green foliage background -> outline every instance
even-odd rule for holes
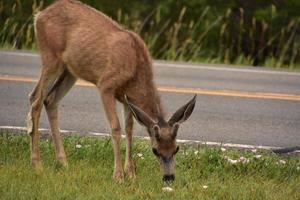
[[[279,67],[299,67],[300,59],[300,0],[227,0],[223,1],[219,0],[134,0],[81,0],[84,2],[102,11],[127,28],[139,33],[147,44],[154,58],[159,59],[190,61],[198,62],[243,64]],[[23,48],[35,48],[33,25],[33,14],[54,2],[50,0],[1,0],[0,5],[0,45],[4,47]]]

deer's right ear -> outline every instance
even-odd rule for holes
[[[156,123],[143,111],[139,108],[130,102],[129,101],[126,95],[125,94],[125,99],[126,103],[134,117],[137,121],[139,123],[144,126],[148,128],[152,128]]]
[[[185,121],[189,118],[193,111],[195,106],[196,100],[197,95],[195,94],[193,98],[186,104],[177,110],[169,120],[168,123],[172,126],[177,123],[179,123],[179,124]]]

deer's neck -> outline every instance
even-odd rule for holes
[[[158,92],[154,84],[153,83],[153,87],[148,87],[148,88],[145,92],[144,90],[143,98],[140,98],[135,101],[135,105],[142,109],[145,113],[153,119],[153,120],[158,121],[158,119],[163,118],[164,118],[164,111],[163,107],[161,103],[160,97],[158,94]]]
[[[160,97],[156,88],[155,86],[153,90],[154,90],[152,95],[150,95],[150,93],[148,99],[146,96],[145,100],[146,99],[144,106],[143,104],[143,109],[153,120],[158,121],[159,118],[164,118],[164,111],[163,107],[161,103]],[[153,98],[149,98],[150,96]]]
[[[153,80],[153,73],[152,60],[146,46],[142,40],[139,36],[132,32],[128,32],[132,38],[135,42],[135,46],[137,54],[137,61],[136,76],[131,83],[130,87],[131,95],[132,93],[133,103],[136,105],[149,115],[153,120],[157,121],[159,119],[164,117],[164,112],[161,103],[157,88]]]

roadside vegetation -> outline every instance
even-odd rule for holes
[[[213,63],[219,63],[276,67],[277,68],[300,68],[300,1],[296,0],[282,1],[277,0],[271,1],[248,0],[244,1],[230,0],[226,1],[210,0],[187,0],[179,1],[171,0],[167,1],[151,0],[140,1],[124,0],[105,0],[99,1],[87,0],[82,1],[102,11],[127,28],[139,33],[146,42],[154,58],[158,59]],[[14,0],[5,0],[0,2],[0,46],[5,48],[26,49],[36,49],[33,26],[33,15],[54,1],[52,0],[30,0],[26,1]]]
[[[175,182],[170,186],[176,190],[170,193],[162,192],[163,185],[158,164],[152,154],[148,141],[135,138],[134,149],[134,159],[136,167],[136,180],[126,180],[122,183],[117,183],[112,180],[113,156],[110,138],[104,138],[69,136],[65,137],[64,142],[69,162],[69,167],[65,169],[58,166],[54,160],[53,144],[51,138],[43,137],[40,144],[43,162],[43,169],[36,171],[31,168],[29,159],[30,155],[29,148],[29,137],[25,135],[14,135],[10,132],[2,132],[0,134],[0,198],[8,200],[27,199],[146,199],[267,199],[300,199],[299,183],[300,179],[300,159],[295,157],[279,157],[268,152],[241,151],[218,148],[181,146],[177,156],[177,174]],[[122,153],[125,154],[125,147],[122,145]]]

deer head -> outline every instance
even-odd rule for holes
[[[168,182],[172,182],[175,178],[175,160],[174,158],[180,147],[176,143],[176,138],[177,134],[180,124],[187,120],[193,112],[195,106],[196,100],[196,94],[189,102],[177,110],[167,122],[163,117],[159,117],[156,121],[149,116],[142,110],[130,102],[126,97],[126,102],[130,109],[137,122],[139,122],[142,126],[146,127],[151,139],[152,149],[154,154],[158,160],[163,174],[163,181]]]

